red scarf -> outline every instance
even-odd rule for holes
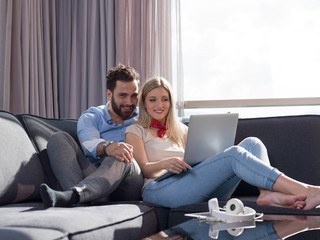
[[[152,119],[150,126],[150,127],[154,128],[158,128],[159,129],[157,133],[158,137],[161,138],[165,135],[167,129],[166,125],[163,125],[158,121],[154,119]]]

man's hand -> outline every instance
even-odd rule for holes
[[[128,163],[132,162],[133,158],[133,147],[129,144],[122,142],[113,142],[107,146],[106,151],[109,157],[110,156],[111,156],[123,162]]]

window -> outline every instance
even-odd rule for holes
[[[315,100],[312,104],[319,104],[320,66],[320,2],[316,0],[240,0],[227,0],[223,1],[213,0],[182,0],[181,5],[181,26],[184,78],[184,101],[211,100],[234,100],[251,99],[254,106],[254,99],[276,99],[280,102],[284,98],[295,98],[295,102],[299,102],[299,98],[310,98]],[[314,106],[310,107],[313,114]],[[320,113],[320,107],[317,111]]]

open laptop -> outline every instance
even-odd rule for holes
[[[190,165],[193,166],[201,162],[218,153],[222,152],[226,149],[234,145],[237,126],[238,120],[238,113],[229,113],[225,114],[218,114],[196,115],[191,115],[189,122],[189,127],[187,135],[186,145],[184,157],[184,161]],[[169,177],[176,174],[169,172],[154,180],[160,181]]]

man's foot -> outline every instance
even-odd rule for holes
[[[79,202],[79,195],[77,191],[76,190],[58,191],[52,190],[49,186],[45,184],[41,184],[40,189],[40,194],[45,207],[66,207],[70,206]]]
[[[277,192],[273,192],[265,190],[263,192],[262,190],[257,200],[257,204],[263,206],[272,206],[288,208],[303,209],[306,205],[306,194],[289,195]]]

